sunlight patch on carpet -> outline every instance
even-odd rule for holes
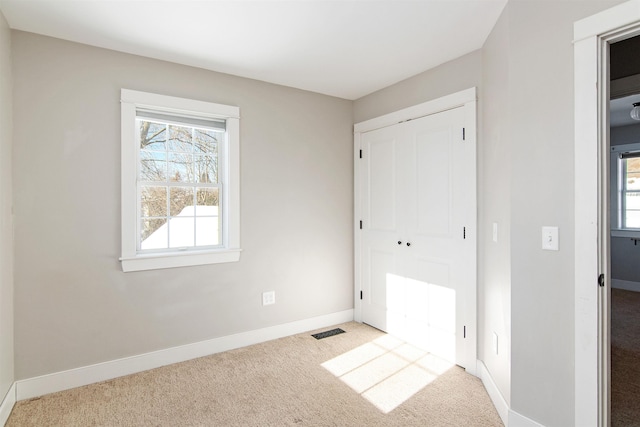
[[[390,335],[385,335],[323,363],[322,366],[371,403],[384,413],[389,413],[413,396],[454,365],[447,361],[406,343]]]

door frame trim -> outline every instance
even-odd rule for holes
[[[370,131],[397,124],[404,121],[415,119],[466,105],[470,102],[476,102],[476,87],[472,87],[452,94],[409,107],[358,123],[354,124],[354,133],[356,134]]]
[[[467,372],[476,375],[477,345],[477,220],[477,194],[478,190],[477,161],[477,87],[464,90],[355,124],[354,129],[354,320],[362,323],[362,302],[360,298],[360,293],[362,289],[360,268],[361,264],[361,256],[360,221],[362,217],[360,186],[360,178],[361,174],[360,161],[361,137],[363,133],[394,125],[404,121],[415,119],[460,107],[464,107],[465,132],[465,141],[473,147],[476,162],[473,173],[476,178],[476,188],[473,193],[475,210],[475,222],[472,229],[467,231],[467,237],[475,249],[475,255],[473,259],[473,271],[475,271],[472,300],[469,316],[473,321],[473,325],[467,325],[468,348],[467,352],[469,359],[474,361],[467,368]]]
[[[609,131],[608,108],[610,84],[608,74],[608,44],[638,34],[640,30],[640,0],[631,0],[574,23],[574,42],[575,178],[574,182],[575,218],[575,261],[574,268],[575,290],[575,370],[574,374],[575,394],[575,425],[586,426],[608,426],[610,421],[609,323],[610,309],[609,305],[610,277],[609,257],[608,162]],[[600,273],[605,274],[606,282],[604,287],[597,286],[597,278]]]

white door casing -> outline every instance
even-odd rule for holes
[[[608,272],[608,211],[606,202],[608,189],[607,166],[609,82],[607,44],[638,34],[640,30],[640,0],[632,0],[583,19],[574,23],[575,163],[575,337],[575,426],[606,426],[609,422],[608,388],[609,384],[608,360],[609,348],[609,304],[607,296],[610,288],[610,278]],[[605,274],[605,287],[598,286],[598,275]]]
[[[475,88],[355,125],[356,255],[355,317],[448,359],[475,373],[476,352],[476,187]]]

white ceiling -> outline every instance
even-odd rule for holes
[[[349,99],[358,98],[480,48],[497,20],[507,0],[336,0],[256,1],[234,0],[0,0],[0,7],[11,28],[260,80]]]

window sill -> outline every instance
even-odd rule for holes
[[[640,239],[640,230],[617,229],[612,229],[611,232],[611,237],[619,237],[632,238],[636,238]]]
[[[241,249],[222,249],[222,250],[190,252],[188,253],[172,253],[150,254],[138,255],[134,257],[120,258],[123,272],[129,272],[151,270],[200,265],[234,262],[239,261]]]

